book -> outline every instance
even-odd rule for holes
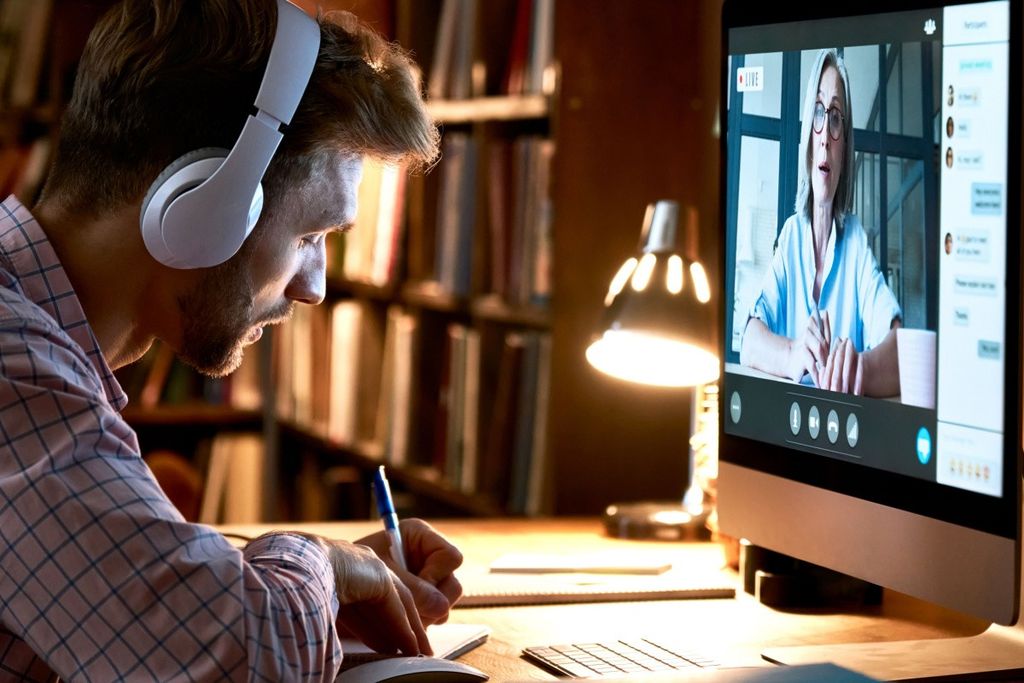
[[[507,298],[508,278],[508,264],[512,216],[512,198],[510,189],[511,175],[511,142],[499,139],[490,142],[487,148],[487,224],[489,279],[487,289],[503,298]]]
[[[27,11],[23,17],[8,94],[8,103],[14,107],[28,107],[35,104],[50,26],[50,17],[53,6],[53,0],[23,0]]]
[[[255,433],[221,433],[214,437],[211,444],[198,516],[198,521],[205,524],[228,523],[256,523],[262,520],[263,491],[262,484],[264,455],[262,435]]]
[[[386,461],[393,465],[400,466],[409,462],[411,449],[410,438],[413,433],[414,397],[417,389],[415,374],[417,347],[416,341],[418,322],[415,316],[396,308],[388,311],[390,316],[395,314],[393,356],[391,367],[393,385],[388,393],[391,399],[389,427],[384,450]]]
[[[511,332],[505,336],[500,353],[493,401],[489,407],[486,426],[486,450],[481,454],[478,470],[478,492],[494,501],[499,506],[504,508],[509,499],[513,452],[516,424],[517,401],[523,364],[525,342],[523,333]]]
[[[524,91],[528,93],[545,93],[544,73],[553,58],[554,8],[554,0],[533,0],[534,2],[528,58],[524,78]]]
[[[533,425],[531,465],[527,473],[527,477],[524,510],[526,515],[537,515],[544,512],[546,500],[545,482],[549,481],[547,440],[551,363],[551,334],[542,334],[539,339]]]
[[[444,0],[441,9],[427,89],[428,96],[432,99],[442,99],[446,98],[450,89],[450,75],[452,67],[461,0]]]
[[[445,293],[461,296],[468,296],[470,288],[476,204],[475,205],[477,154],[475,141],[466,133],[451,133],[444,137],[440,192],[437,208],[437,248],[435,266],[435,276]]]
[[[473,96],[475,89],[473,82],[473,66],[475,49],[476,21],[476,15],[478,0],[457,0],[459,5],[457,27],[453,49],[453,58],[449,83],[449,91],[445,94],[452,99],[465,99]]]
[[[520,95],[524,93],[525,78],[527,67],[527,55],[529,48],[534,0],[517,0],[508,60],[502,89],[505,94],[512,95]]]
[[[331,310],[329,391],[328,438],[337,443],[347,445],[354,443],[356,438],[357,414],[357,384],[359,333],[362,322],[363,309],[359,302],[348,300],[336,302]]]
[[[525,342],[520,380],[517,393],[510,489],[507,510],[513,514],[521,514],[525,513],[529,474],[534,462],[533,441],[540,348],[540,334],[535,332],[529,332],[524,334]]]
[[[434,653],[433,657],[453,660],[484,643],[489,637],[491,630],[488,626],[473,624],[445,623],[426,626],[427,635]],[[377,653],[356,638],[341,638],[343,656],[342,671],[360,664],[379,659],[395,657],[399,655]]]
[[[460,477],[455,483],[459,489],[467,493],[474,493],[476,489],[479,449],[478,443],[481,370],[481,336],[479,330],[468,328],[466,332],[464,365],[463,416],[461,427],[462,444]]]

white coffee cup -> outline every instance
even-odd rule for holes
[[[933,330],[897,328],[897,346],[900,386],[902,403],[931,409],[935,409],[936,387],[936,334]]]

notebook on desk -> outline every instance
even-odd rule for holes
[[[487,571],[459,574],[464,593],[457,607],[502,606],[673,599],[731,598],[735,596],[735,578],[720,570],[673,566],[666,571],[655,574],[628,574],[569,572],[562,571],[546,573],[531,572]]]

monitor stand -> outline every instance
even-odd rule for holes
[[[881,680],[898,681],[956,680],[960,679],[1017,680],[1024,678],[1024,571],[1022,571],[1017,622],[1012,626],[992,624],[982,633],[968,637],[919,640],[781,647],[765,649],[761,654],[763,658],[773,663],[785,665],[831,662]]]

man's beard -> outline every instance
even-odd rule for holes
[[[184,362],[202,373],[212,377],[220,377],[230,374],[241,364],[244,352],[244,341],[253,328],[261,323],[277,322],[287,317],[294,306],[290,302],[257,317],[254,305],[255,288],[249,275],[248,258],[233,258],[227,262],[206,271],[193,289],[179,298],[178,302],[183,322],[182,345],[178,355]]]

